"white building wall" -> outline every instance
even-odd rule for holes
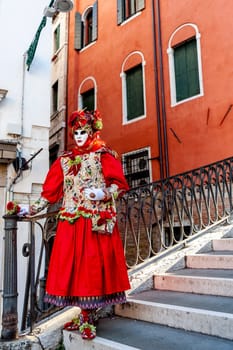
[[[34,159],[29,170],[24,171],[15,185],[10,186],[16,174],[12,165],[7,166],[7,186],[0,188],[0,292],[0,332],[1,330],[2,302],[4,248],[3,233],[3,227],[4,223],[2,217],[5,211],[6,202],[10,199],[18,199],[28,205],[32,199],[32,185],[40,186],[43,182],[49,167],[49,155],[48,151],[50,118],[50,73],[52,49],[51,24],[51,19],[48,17],[46,26],[42,29],[34,59],[28,72],[25,65],[26,53],[42,20],[44,8],[49,5],[50,0],[30,0],[18,1],[0,0],[0,89],[8,89],[7,97],[0,102],[0,140],[20,140],[22,147],[22,156],[27,160],[42,147],[43,149]],[[19,259],[23,259],[21,251],[22,246],[25,241],[25,234],[21,236],[19,228],[17,241]],[[21,284],[22,278],[18,278],[20,293],[19,297],[20,313],[22,304],[22,291],[25,287]],[[17,135],[9,134],[10,130],[15,131]],[[18,263],[19,269],[22,264]]]

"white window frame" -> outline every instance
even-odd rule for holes
[[[145,74],[145,68],[146,62],[143,55],[140,51],[135,51],[131,53],[125,58],[125,59],[122,65],[121,71],[120,75],[122,83],[122,124],[124,125],[132,123],[145,118],[147,113],[146,110],[146,95]],[[125,67],[128,60],[131,56],[136,54],[140,56],[141,57],[142,71],[143,91],[144,114],[144,115],[139,116],[131,120],[127,120],[127,97],[126,80],[126,76]]]
[[[192,23],[186,23],[177,28],[170,37],[168,46],[167,50],[169,66],[170,87],[171,101],[171,107],[172,107],[200,97],[204,95],[203,80],[202,67],[201,50],[201,46],[200,41],[201,35],[196,25]],[[176,92],[175,71],[174,54],[174,50],[172,47],[172,41],[177,32],[187,26],[191,26],[193,28],[194,28],[196,35],[195,33],[197,52],[198,67],[199,79],[199,84],[200,90],[199,94],[193,96],[180,101],[177,101]]]

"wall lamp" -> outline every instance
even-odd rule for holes
[[[44,16],[48,17],[52,17],[58,12],[70,12],[73,8],[73,1],[69,0],[55,0],[53,6],[46,7],[44,11]]]
[[[6,96],[8,92],[8,90],[4,89],[0,89],[0,101],[2,101]]]

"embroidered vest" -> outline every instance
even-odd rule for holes
[[[101,158],[101,152],[92,152],[86,154],[74,156],[65,156],[61,157],[61,164],[64,176],[64,189],[63,187],[64,194],[62,206],[59,212],[59,218],[62,220],[68,220],[71,224],[80,217],[89,218],[92,220],[92,230],[102,233],[112,233],[116,220],[116,210],[113,196],[109,201],[95,201],[89,200],[84,197],[84,188],[105,188],[106,186],[102,171]]]

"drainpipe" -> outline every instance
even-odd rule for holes
[[[154,52],[155,81],[156,89],[156,98],[157,118],[158,126],[159,154],[160,160],[160,164],[161,178],[169,177],[169,162],[168,151],[167,134],[166,111],[165,104],[164,83],[163,68],[162,45],[161,30],[160,7],[160,0],[156,0],[156,8],[155,7],[155,1],[152,0],[152,14],[153,34],[154,46],[153,44]],[[158,43],[156,37],[156,31],[158,35]],[[157,52],[158,54],[158,60],[157,57]],[[157,68],[159,64],[159,69]],[[160,84],[158,83],[160,79]]]
[[[167,136],[167,129],[165,101],[164,84],[163,65],[162,48],[161,27],[160,5],[160,0],[157,0],[156,3],[157,22],[158,24],[158,41],[159,45],[158,46],[159,60],[160,74],[161,94],[162,117],[163,125],[163,133],[164,147],[165,167],[165,176],[168,177],[170,176],[169,165],[168,149]]]
[[[21,140],[23,139],[24,129],[24,104],[25,82],[25,73],[26,61],[27,53],[24,53],[23,58],[23,65],[22,70],[23,68],[22,77],[22,84],[21,101],[21,108],[20,112],[21,122],[21,134],[20,138]]]
[[[153,51],[154,67],[154,71],[155,91],[156,111],[157,121],[157,134],[158,138],[159,154],[160,174],[160,178],[163,179],[164,177],[163,152],[162,145],[162,137],[161,132],[162,134],[161,125],[160,107],[159,98],[159,86],[158,75],[158,71],[157,66],[158,68],[157,57],[157,43],[155,27],[155,11],[154,0],[152,0],[152,22],[153,42]]]

